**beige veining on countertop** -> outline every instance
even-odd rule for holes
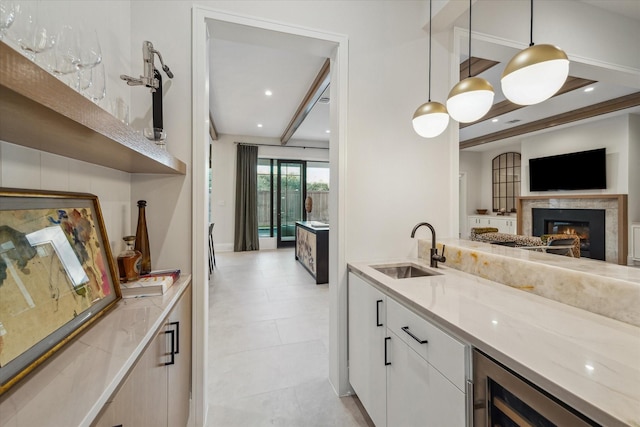
[[[444,239],[437,243],[446,245],[447,266],[506,285],[630,324],[640,327],[640,269],[596,260],[555,255],[485,243],[454,239]],[[419,245],[419,258],[428,259],[430,242],[420,240]]]

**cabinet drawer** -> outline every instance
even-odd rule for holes
[[[461,391],[465,391],[465,345],[449,335],[423,318],[404,307],[388,297],[387,302],[387,327],[414,350],[424,359],[452,382]]]

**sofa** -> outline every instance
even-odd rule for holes
[[[515,247],[528,247],[526,248],[539,247],[544,248],[545,253],[564,254],[578,258],[580,257],[580,237],[574,234],[547,234],[539,237],[535,236],[516,235],[512,234],[498,232],[498,228],[486,227],[477,227],[471,228],[470,235],[470,240]],[[554,246],[568,246],[572,246],[571,251],[564,249],[550,249]]]

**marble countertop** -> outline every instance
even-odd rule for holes
[[[119,300],[115,307],[25,378],[0,397],[0,424],[4,427],[62,426],[89,426],[127,375],[174,306],[191,282],[191,275],[185,275],[161,296],[125,299]]]
[[[297,221],[296,224],[300,225],[306,228],[313,230],[324,231],[329,229],[329,225],[330,224],[317,221]]]
[[[584,258],[575,258],[560,256],[549,256],[544,254],[501,245],[494,245],[482,242],[460,239],[438,239],[438,243],[442,243],[449,246],[453,246],[464,247],[475,251],[512,258],[534,263],[546,265],[588,274],[640,284],[640,269],[608,262]]]
[[[383,291],[460,338],[486,353],[595,421],[607,426],[640,426],[640,328],[447,267],[440,265],[438,276],[401,279],[392,279],[369,266],[384,264],[380,262],[349,262],[349,269],[372,282]],[[421,259],[401,259],[383,262],[390,265],[408,261],[428,267]],[[522,256],[529,257],[536,254],[522,250]]]

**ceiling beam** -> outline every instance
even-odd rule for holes
[[[218,140],[218,132],[217,132],[211,111],[209,111],[209,133],[212,140]]]
[[[286,128],[280,139],[281,145],[286,145],[287,143],[307,116],[322,94],[329,85],[330,79],[329,73],[330,69],[330,60],[326,59],[320,71],[306,94],[297,110]]]
[[[498,103],[494,104],[487,114],[477,121],[468,123],[460,123],[460,129],[512,112],[525,107],[524,105],[515,104],[508,100],[505,100]],[[595,81],[569,76],[560,90],[553,95],[553,97],[596,83]]]
[[[498,61],[495,61],[477,57],[472,57],[464,61],[460,65],[460,81],[461,81],[470,76],[475,76],[491,68],[499,63]],[[469,75],[469,62],[471,62],[471,72]]]
[[[460,142],[460,150],[508,138],[541,130],[597,116],[633,107],[640,105],[640,91],[632,94],[613,99],[589,106],[584,107],[576,110],[563,113],[511,128],[483,136],[466,140]]]

